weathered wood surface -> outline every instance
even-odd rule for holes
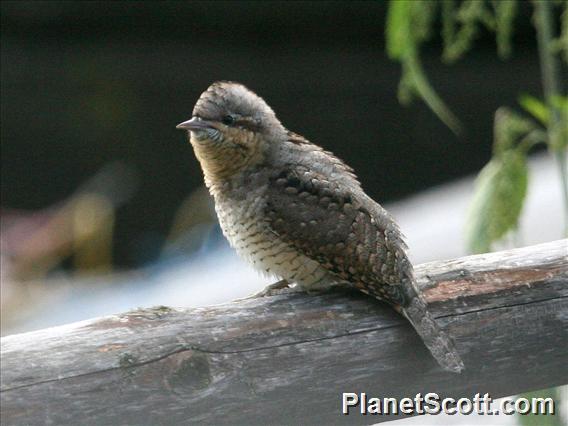
[[[471,396],[478,391],[496,397],[568,383],[568,239],[520,249],[421,265],[416,268],[422,290],[440,324],[453,336],[467,368],[461,375],[446,373],[432,359],[411,327],[385,305],[353,292],[340,291],[318,296],[295,294],[240,301],[222,305],[181,311],[164,308],[137,311],[4,338],[1,342],[1,425],[56,424],[60,425],[115,424],[148,425],[179,424],[369,424],[393,419],[394,417],[341,415],[341,392],[361,392],[380,397],[412,397],[419,392],[437,392],[443,396]]]

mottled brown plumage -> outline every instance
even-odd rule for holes
[[[392,217],[363,191],[352,169],[332,154],[285,128],[264,100],[240,84],[229,82],[218,82],[209,87],[201,96],[195,106],[192,119],[179,125],[190,133],[190,141],[204,172],[205,182],[214,198],[216,209],[223,232],[237,252],[258,269],[286,280],[305,290],[324,289],[336,284],[347,284],[390,304],[409,319],[439,363],[448,370],[461,371],[463,364],[451,341],[439,328],[428,312],[414,285],[412,266],[406,255],[406,247],[401,232]]]

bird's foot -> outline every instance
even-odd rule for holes
[[[292,286],[289,281],[283,279],[279,281],[268,286],[259,292],[252,295],[250,298],[256,298],[273,296],[278,295],[286,294],[304,291],[298,285]]]

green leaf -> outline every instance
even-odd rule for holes
[[[557,141],[557,146],[552,147],[558,151],[564,151],[568,149],[568,96],[555,95],[551,97],[551,104],[553,108],[557,109],[560,115],[560,124],[558,129],[559,135],[556,139]]]
[[[563,117],[566,118],[568,117],[568,96],[555,95],[551,97],[551,103],[554,108],[558,109]]]
[[[520,150],[507,150],[502,156],[492,159],[481,171],[476,181],[476,186],[467,221],[466,237],[469,250],[474,253],[481,253],[490,251],[493,243],[501,238],[508,232],[517,227],[526,193],[528,178],[528,172],[525,154]]]
[[[442,33],[444,44],[443,60],[449,63],[455,62],[471,49],[474,41],[478,37],[483,25],[491,30],[495,30],[496,23],[495,18],[486,6],[485,2],[480,0],[463,0],[458,9],[454,9],[453,4],[448,4],[443,9],[442,20]],[[454,24],[459,23],[459,27]]]
[[[415,90],[415,91],[438,117],[445,124],[456,134],[459,135],[463,129],[459,120],[446,105],[433,88],[427,78],[420,61],[417,56],[411,56],[404,62],[403,72],[407,72]]]
[[[560,50],[563,52],[563,57],[564,61],[568,66],[568,2],[564,2],[565,5],[561,20],[561,33],[558,41],[559,41]]]
[[[526,94],[522,94],[518,101],[522,108],[538,120],[544,125],[547,126],[549,122],[550,118],[548,109],[544,103],[538,99],[530,95]]]
[[[412,53],[415,49],[414,40],[412,36],[411,26],[412,20],[412,1],[408,0],[401,0],[397,1],[391,0],[389,3],[386,25],[386,42],[387,52],[390,58],[396,60],[400,60]]]
[[[433,32],[433,28],[435,28],[437,14],[440,3],[437,1],[412,1],[412,30],[415,35],[414,37],[417,44],[423,43],[431,38]]]
[[[386,28],[386,36],[387,52],[390,58],[402,62],[402,76],[398,91],[399,101],[403,104],[408,104],[417,94],[439,118],[456,134],[461,133],[461,124],[432,87],[423,69],[418,53],[419,45],[429,38],[431,34],[431,30],[438,6],[438,2],[432,2],[408,0],[390,0],[388,10]]]
[[[517,9],[517,0],[509,0],[505,1],[501,0],[492,0],[495,16],[495,26],[498,54],[503,59],[508,58],[511,54],[511,43],[513,28],[513,23]]]
[[[501,107],[495,112],[494,129],[494,154],[498,156],[514,147],[521,137],[524,137],[534,130],[538,130],[536,124],[531,120],[520,115],[506,107]]]

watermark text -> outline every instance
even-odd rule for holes
[[[413,397],[394,398],[388,397],[370,397],[365,393],[357,393],[347,392],[342,394],[342,413],[347,415],[351,412],[357,412],[364,415],[396,415],[405,414],[409,415],[420,414],[438,414],[443,413],[451,415],[458,414],[468,415],[474,413],[481,415],[496,415],[503,414],[507,415],[520,414],[532,414],[555,415],[555,401],[551,398],[502,398],[496,401],[487,393],[483,394],[477,393],[471,398],[442,398],[436,393],[417,394]]]

